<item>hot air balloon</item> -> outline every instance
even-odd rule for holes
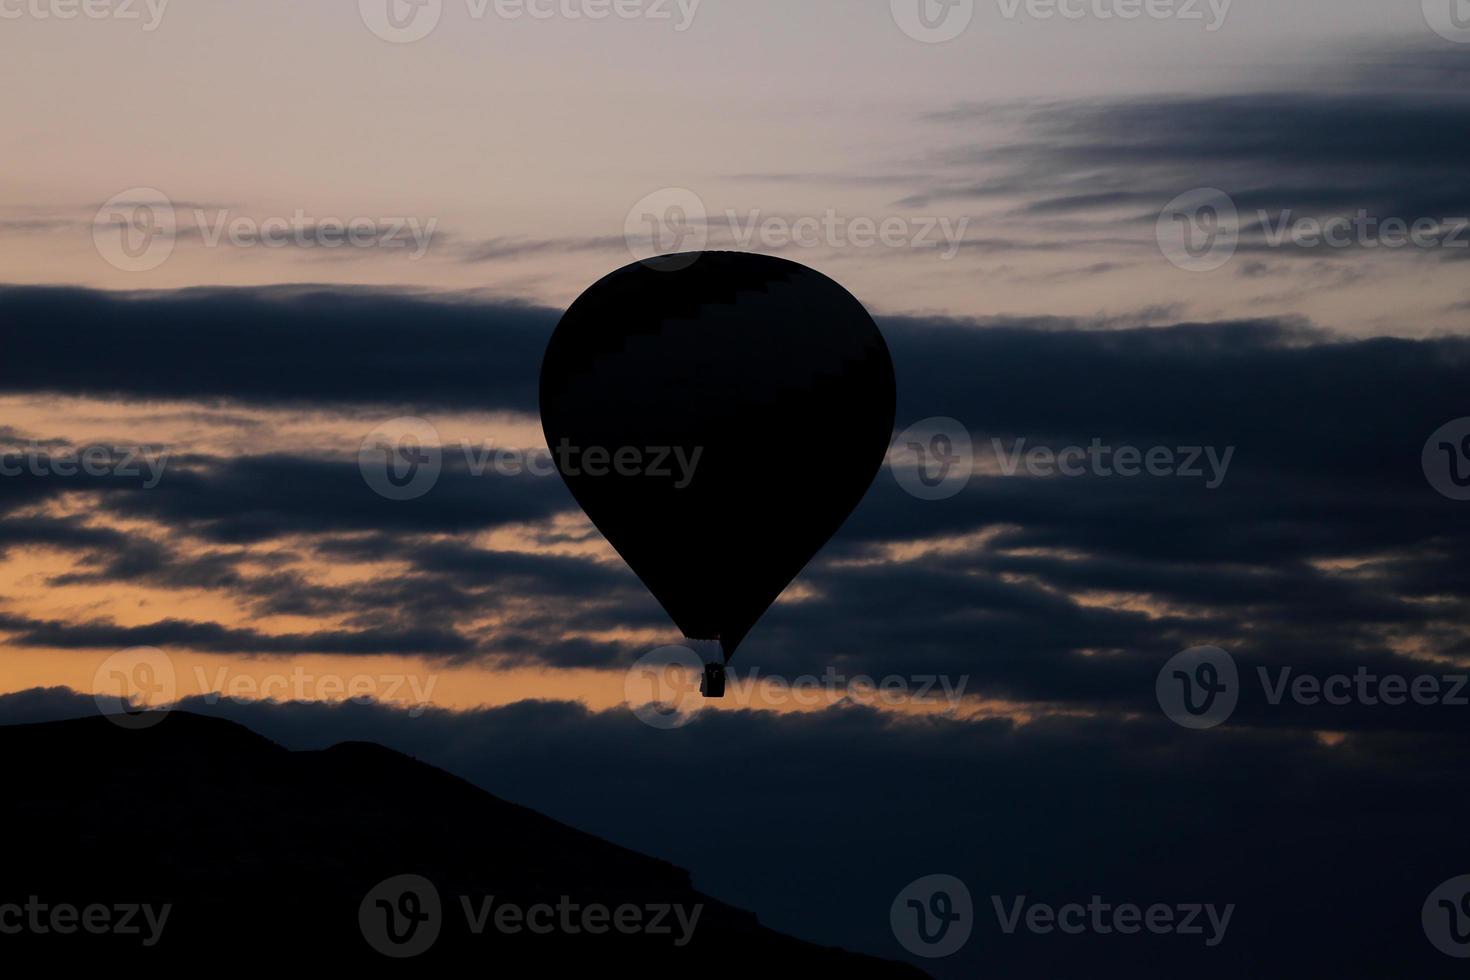
[[[893,434],[896,388],[892,360],[883,336],[861,303],[835,281],[800,264],[774,257],[734,252],[706,252],[658,257],[621,268],[590,287],[568,308],[549,342],[540,378],[540,410],[545,435],[558,469],[579,505],[690,640],[718,641],[723,660],[706,666],[705,696],[722,696],[725,666],[757,621],[847,519],[881,468]]]

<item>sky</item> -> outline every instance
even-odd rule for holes
[[[0,331],[0,720],[95,710],[94,695],[137,694],[235,718],[293,747],[364,737],[409,751],[514,801],[691,869],[698,887],[800,937],[915,962],[942,976],[1299,974],[1448,975],[1429,893],[1470,868],[1462,833],[1467,642],[1470,246],[1470,14],[1463,2],[982,0],[913,0],[429,1],[128,3],[0,0]],[[706,247],[768,252],[815,267],[852,290],[878,319],[899,373],[895,450],[855,514],[745,641],[726,704],[671,717],[641,708],[647,654],[682,642],[666,616],[545,468],[536,397],[541,356],[562,309],[606,272],[661,251]],[[1225,939],[1005,931],[992,898],[1234,905]],[[964,880],[973,896],[973,939],[942,960],[916,954],[889,921],[895,895],[937,873]],[[408,428],[439,449],[430,485],[385,493],[370,448]],[[1205,720],[1169,700],[1175,674],[1233,684],[1229,712]],[[913,447],[958,447],[958,468],[936,487],[917,478]],[[1436,696],[1388,704],[1382,678],[1433,679]]]

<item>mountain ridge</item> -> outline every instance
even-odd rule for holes
[[[198,963],[227,951],[231,962],[310,963],[356,966],[491,964],[530,968],[622,965],[691,968],[718,974],[760,968],[839,969],[862,976],[923,976],[913,968],[797,940],[761,926],[757,916],[698,892],[687,870],[598,838],[481,789],[457,776],[377,743],[354,741],[294,752],[233,721],[177,711],[160,715],[98,716],[0,727],[9,793],[0,821],[12,850],[0,876],[0,926],[7,904],[21,909],[26,926],[15,935],[0,931],[0,956],[18,951],[54,957]],[[137,906],[134,934],[55,929],[54,909]],[[431,930],[435,938],[410,955],[399,957]],[[157,941],[147,946],[149,918],[150,911]],[[418,927],[414,942],[394,942]],[[37,901],[53,912],[27,911]]]

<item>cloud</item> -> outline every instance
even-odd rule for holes
[[[1356,215],[1361,208],[1376,218],[1443,220],[1470,216],[1470,199],[1460,165],[1470,149],[1470,105],[1463,88],[1449,83],[1470,71],[1467,53],[1410,47],[1373,53],[1376,71],[1349,68],[1327,77],[1306,79],[1289,67],[1250,92],[1196,96],[1146,96],[1118,99],[957,104],[928,114],[927,121],[946,128],[949,143],[932,154],[937,166],[910,191],[910,203],[967,202],[1008,205],[1012,221],[1040,223],[1050,238],[1070,226],[1072,248],[1094,245],[1100,219],[1151,226],[1166,203],[1192,188],[1215,187],[1229,194],[1242,215],[1241,250],[1338,259],[1363,252],[1361,248],[1319,249],[1270,246],[1257,212],[1276,222],[1285,211],[1295,218]],[[1443,257],[1464,259],[1463,249],[1443,249]],[[1006,139],[986,138],[994,126],[1004,128]],[[1343,59],[1346,64],[1363,63],[1364,57]]]
[[[608,252],[626,249],[628,244],[623,236],[607,236],[584,238],[538,239],[521,236],[502,236],[480,240],[452,243],[462,261],[469,263],[479,263],[522,258],[549,254],[558,255],[582,252]]]
[[[885,471],[843,531],[755,630],[738,666],[797,676],[837,664],[849,673],[965,676],[973,696],[1104,712],[1154,711],[1152,679],[1166,658],[1189,645],[1218,642],[1236,653],[1245,667],[1423,672],[1426,656],[1467,656],[1468,541],[1457,507],[1428,485],[1419,458],[1428,435],[1462,413],[1470,340],[1347,340],[1298,321],[1250,320],[1143,327],[1051,317],[1021,321],[891,317],[882,320],[899,371],[900,428],[932,415],[958,419],[991,462],[1019,448],[1129,447],[1232,454],[1218,486],[1185,477],[1033,477],[983,468],[960,495],[935,503],[910,497]],[[352,445],[333,456],[285,447],[240,457],[192,453],[174,460],[158,486],[109,477],[19,477],[0,480],[0,548],[59,548],[74,559],[51,587],[127,583],[159,590],[214,590],[259,615],[310,615],[334,622],[329,630],[279,635],[233,623],[166,621],[123,629],[105,617],[62,621],[15,614],[5,622],[14,642],[69,648],[147,643],[262,654],[326,651],[617,669],[643,652],[628,633],[673,632],[661,610],[622,564],[582,547],[596,539],[557,479],[474,474],[452,453],[434,490],[411,503],[383,500],[364,483]],[[291,349],[267,350],[286,333],[268,330],[251,356],[290,363],[270,385],[238,367],[218,367],[209,400],[249,406],[371,404],[378,398],[424,398],[429,414],[496,406],[529,410],[539,357],[524,349],[516,366],[483,363],[504,314],[523,349],[555,318],[551,311],[394,295],[391,321],[430,325],[421,357],[448,371],[381,385],[398,347],[384,343],[340,353],[341,311],[376,309],[372,296],[321,290],[230,294],[239,309],[289,311]],[[86,319],[124,306],[132,317],[130,398],[191,402],[173,343],[181,311],[226,305],[214,292],[132,297],[50,290],[26,297],[34,310],[59,299],[74,338],[104,334],[113,324]],[[1453,719],[1420,712],[1288,712],[1245,703],[1240,718],[1253,724],[1342,730],[1456,727]],[[80,344],[53,386],[83,395],[116,350]],[[514,533],[525,545],[492,548],[479,534]],[[362,570],[348,582],[328,580],[321,570],[338,564]],[[218,365],[241,336],[224,329]],[[36,317],[21,345],[45,342]],[[582,553],[553,555],[533,549],[570,544]],[[82,498],[86,512],[54,510]],[[375,320],[368,335],[393,333]]]
[[[207,288],[136,294],[107,293],[73,288],[0,286],[0,317],[7,325],[7,363],[0,375],[0,392],[79,392],[145,399],[185,399],[208,404],[249,401],[264,404],[454,404],[486,410],[533,410],[540,357],[557,317],[550,311],[512,303],[489,304],[379,290],[332,287]]]
[[[311,653],[353,655],[399,654],[447,659],[471,651],[472,642],[451,629],[428,627],[407,630],[371,629],[356,631],[324,630],[301,634],[265,634],[249,628],[231,628],[215,623],[204,623],[170,619],[139,626],[123,626],[104,621],[77,623],[0,614],[0,630],[8,632],[14,645],[60,649],[118,649],[145,646],[186,648],[205,652],[243,654],[292,654]]]

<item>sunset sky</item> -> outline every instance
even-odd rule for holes
[[[1347,963],[1406,947],[1420,977],[1454,965],[1424,941],[1419,904],[1437,883],[1470,870],[1463,747],[1470,707],[1272,704],[1256,673],[1451,675],[1470,662],[1470,510],[1428,466],[1435,431],[1470,414],[1470,13],[1433,0],[1190,0],[1191,17],[1102,17],[1118,0],[1072,0],[1075,18],[984,0],[955,38],[931,44],[904,31],[903,0],[644,0],[633,17],[567,17],[587,2],[531,3],[545,17],[444,0],[424,38],[384,37],[372,0],[155,0],[124,15],[61,19],[44,0],[0,0],[0,460],[0,719],[88,710],[135,647],[160,651],[174,697],[300,746],[364,737],[398,747],[569,823],[690,868],[701,888],[801,937],[904,959],[888,927],[888,903],[910,880],[941,871],[967,880],[984,921],[991,893],[1239,902],[1235,934],[1217,950],[1168,945],[1158,960],[1206,976],[1244,975],[1272,955],[1305,971],[1325,946]],[[557,477],[486,469],[494,450],[545,451],[537,414],[538,365],[561,311],[592,281],[671,244],[775,253],[823,271],[861,298],[883,329],[899,372],[899,428],[967,433],[975,474],[945,500],[920,499],[900,477],[904,439],[849,523],[748,637],[734,671],[750,692],[669,731],[642,724],[627,705],[638,658],[681,639],[663,611],[580,512]],[[1205,644],[1229,651],[1243,680],[1240,706],[1222,728],[1187,732],[1161,710],[1154,682],[1172,655]],[[1230,452],[1220,476],[1008,473],[1005,453],[1020,444]],[[964,954],[926,967],[942,975],[1058,976],[1099,954],[1127,964],[1139,949],[1001,936],[991,918]],[[377,431],[424,419],[444,450],[435,485],[408,501],[375,492],[359,456]],[[801,702],[784,685],[828,672],[935,686],[927,699],[842,690]],[[1352,930],[1282,902],[1291,889],[1340,893],[1357,881]],[[819,466],[821,433],[771,431],[771,440],[808,440]]]

